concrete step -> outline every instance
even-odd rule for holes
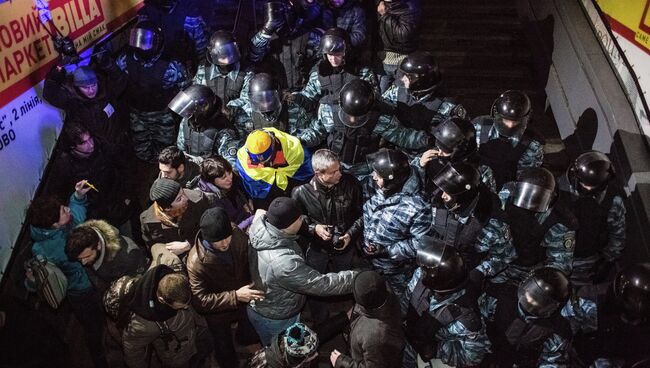
[[[446,69],[466,67],[473,68],[488,68],[503,67],[505,64],[511,67],[530,66],[531,54],[527,48],[517,48],[511,51],[507,50],[493,50],[490,52],[471,50],[450,50],[446,51],[440,50],[433,51],[433,54],[441,68]]]

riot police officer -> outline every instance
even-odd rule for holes
[[[238,44],[231,32],[219,30],[212,34],[208,42],[206,57],[206,61],[200,64],[194,79],[194,83],[208,86],[221,100],[225,104],[243,96],[247,93],[248,84],[253,75],[252,71],[246,59],[242,57]]]
[[[383,95],[384,99],[395,107],[395,113],[400,122],[409,127],[429,132],[434,127],[447,118],[452,117],[466,118],[467,113],[463,106],[455,103],[451,98],[441,97],[441,85],[442,79],[437,62],[429,52],[417,51],[410,54],[400,62],[399,71],[402,76],[400,82],[396,81]]]
[[[166,42],[163,31],[151,21],[140,21],[131,31],[129,39],[129,51],[121,55],[117,60],[117,66],[128,74],[128,84],[126,92],[126,100],[130,110],[130,121],[136,156],[145,161],[154,161],[162,149],[173,144],[179,119],[167,109],[167,105],[178,92],[189,85],[190,81],[187,71],[183,64],[177,60],[167,59],[163,54],[163,49]]]
[[[560,180],[561,195],[578,220],[579,227],[576,233],[576,241],[571,279],[575,285],[582,285],[593,282],[597,283],[605,281],[614,264],[620,257],[625,245],[625,218],[626,210],[623,201],[624,196],[622,188],[615,183],[615,173],[612,163],[606,155],[597,151],[590,151],[580,155],[569,168],[566,173]]]
[[[478,170],[468,163],[448,163],[432,180],[438,189],[440,199],[434,210],[434,228],[437,240],[442,243],[454,247],[460,251],[468,266],[472,271],[472,280],[482,280],[485,276],[492,277],[504,270],[515,257],[515,253],[510,233],[510,227],[501,220],[503,216],[498,196],[480,183],[480,176]]]
[[[196,161],[200,161],[204,158],[215,153],[225,158],[234,165],[236,158],[236,152],[240,145],[240,141],[228,119],[222,114],[221,101],[207,86],[199,85],[192,85],[178,94],[169,104],[169,109],[183,117],[177,139],[177,147]]]
[[[234,124],[240,136],[246,136],[254,130],[269,127],[273,127],[297,137],[301,140],[306,147],[313,147],[319,144],[323,133],[320,125],[313,123],[315,116],[294,101],[282,101],[278,79],[266,73],[257,73],[251,79],[245,104],[239,104],[238,100],[232,101],[228,106],[234,119]]]
[[[531,272],[517,287],[509,284],[492,285],[480,300],[482,314],[488,320],[487,325],[488,335],[493,344],[493,355],[487,359],[504,367],[534,367],[547,366],[564,367],[569,366],[569,357],[571,333],[568,321],[560,315],[560,310],[569,300],[571,288],[568,278],[560,271],[551,267],[542,267]]]
[[[424,183],[424,191],[430,198],[436,187],[432,180],[449,163],[466,162],[478,169],[481,175],[481,182],[492,191],[496,193],[496,186],[491,168],[488,166],[479,164],[477,141],[474,127],[469,120],[456,117],[452,117],[445,120],[433,130],[433,136],[435,139],[435,147],[424,152],[417,161],[416,167],[420,170]]]
[[[468,267],[456,249],[429,237],[423,237],[421,246],[417,253],[418,268],[409,283],[403,298],[408,300],[405,325],[407,340],[409,344],[406,349],[403,367],[415,367],[416,352],[426,362],[436,358],[446,365],[457,367],[478,366],[489,351],[491,344],[487,336],[485,325],[480,315],[477,299],[480,293],[480,286],[469,281]]]
[[[568,274],[571,273],[577,221],[571,212],[561,202],[557,201],[557,194],[555,178],[546,168],[529,168],[524,170],[517,176],[517,181],[510,183],[503,188],[499,195],[505,203],[504,220],[510,227],[513,243],[517,254],[516,258],[503,273],[492,281],[504,282],[509,278],[517,282],[533,269],[541,265],[554,267]]]
[[[392,116],[383,114],[379,107],[380,103],[375,100],[375,90],[369,82],[360,79],[356,79],[347,83],[341,90],[339,96],[340,106],[334,106],[332,116],[333,122],[331,132],[328,136],[327,141],[328,148],[340,157],[343,170],[357,176],[361,181],[371,172],[367,164],[367,155],[377,152],[381,139],[403,148],[410,149],[423,149],[431,142],[430,138],[426,133],[403,127]]]
[[[518,174],[525,168],[540,167],[543,160],[543,139],[528,127],[532,109],[529,97],[521,91],[509,90],[500,95],[493,103],[490,116],[479,116],[472,121],[476,129],[479,146],[479,155],[482,163],[491,167],[493,171],[498,189],[505,183],[514,180]]]

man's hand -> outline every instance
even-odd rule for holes
[[[318,236],[323,240],[327,241],[331,240],[332,236],[330,232],[327,230],[327,226],[325,225],[319,224],[315,226],[315,232],[317,236]]]
[[[338,350],[336,350],[336,349],[332,351],[330,357],[330,361],[333,367],[337,364],[336,363],[337,360],[341,354]]]
[[[364,251],[368,257],[373,258],[379,258],[388,256],[388,251],[385,247],[379,246],[376,245],[371,243],[367,243],[363,248]]]
[[[384,1],[380,1],[377,8],[377,13],[381,16],[382,16],[386,13],[386,9]]]
[[[436,157],[440,155],[440,151],[437,149],[431,149],[424,152],[419,161],[419,163],[421,167],[425,167],[427,163],[431,161],[434,157]]]
[[[85,180],[81,180],[75,184],[75,197],[78,199],[83,199],[91,188],[89,187],[85,187],[87,183],[87,181]]]
[[[342,246],[337,248],[335,247],[336,250],[340,251],[346,249],[348,245],[349,245],[351,241],[351,236],[347,233],[339,237],[339,240],[343,242],[343,244]]]
[[[191,248],[190,243],[187,241],[175,241],[167,243],[166,248],[168,250],[173,253],[173,254],[178,255],[182,254],[187,251]]]
[[[253,283],[251,283],[242,287],[235,291],[236,296],[238,301],[244,303],[248,303],[252,300],[263,300],[265,295],[263,291],[252,289]]]

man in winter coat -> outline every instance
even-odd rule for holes
[[[32,249],[33,256],[41,256],[59,268],[67,278],[68,285],[66,296],[72,308],[73,313],[81,324],[84,331],[86,344],[95,367],[108,367],[103,344],[104,318],[98,302],[96,290],[91,283],[81,263],[69,260],[64,251],[66,240],[71,229],[86,220],[86,209],[87,205],[86,194],[90,189],[86,186],[86,182],[82,180],[75,184],[75,191],[70,197],[68,207],[55,197],[41,197],[34,200],[28,210],[28,216],[30,227],[30,235],[33,242]],[[33,277],[28,270],[26,286],[33,289]]]
[[[384,278],[374,271],[364,271],[357,275],[354,280],[353,292],[356,304],[352,312],[349,337],[350,345],[350,356],[340,353],[337,349],[332,352],[330,358],[332,365],[336,368],[383,368],[399,367],[402,361],[402,352],[405,342],[400,315],[399,303],[395,296],[389,289]]]
[[[197,352],[197,343],[200,338],[205,335],[206,327],[205,320],[190,307],[192,296],[188,279],[186,275],[174,272],[172,268],[165,265],[159,265],[149,270],[136,282],[129,306],[132,317],[122,333],[122,339],[125,361],[130,368],[143,368],[148,367],[147,356],[147,349],[150,343],[164,367],[185,367]]]
[[[264,299],[249,304],[247,313],[264,346],[269,346],[272,337],[299,320],[300,314],[306,300],[306,294],[322,296],[340,295],[350,293],[352,289],[352,281],[355,271],[343,271],[336,273],[322,274],[307,265],[302,255],[302,250],[296,241],[298,232],[303,224],[302,215],[294,200],[284,197],[278,197],[271,203],[266,214],[258,216],[254,221],[249,231],[251,250],[249,257],[251,273],[255,288],[265,292]]]
[[[120,235],[117,229],[103,220],[88,220],[71,231],[66,242],[65,252],[70,260],[77,260],[92,271],[89,273],[97,278],[94,283],[101,290],[106,289],[111,282],[125,275],[132,276],[144,273],[149,266],[150,260],[142,249],[130,238]]]
[[[188,256],[187,267],[191,289],[194,296],[193,305],[206,319],[215,344],[215,356],[220,367],[238,367],[239,363],[231,331],[231,324],[238,323],[236,338],[240,345],[252,345],[258,340],[257,336],[245,313],[245,305],[251,301],[262,299],[265,293],[251,288],[248,258],[248,238],[244,232],[232,224],[225,210],[217,207],[207,210],[201,218],[201,229]]]

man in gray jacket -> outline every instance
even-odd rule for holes
[[[265,292],[265,298],[258,301],[252,301],[247,308],[249,319],[255,328],[263,345],[268,346],[274,336],[299,320],[299,315],[306,301],[306,295],[327,296],[352,293],[352,281],[357,272],[353,271],[342,271],[338,273],[321,274],[306,264],[301,249],[296,241],[298,232],[303,224],[301,212],[294,200],[286,197],[278,197],[271,203],[267,212],[256,217],[249,231],[251,250],[249,254],[250,267],[254,288]]]

